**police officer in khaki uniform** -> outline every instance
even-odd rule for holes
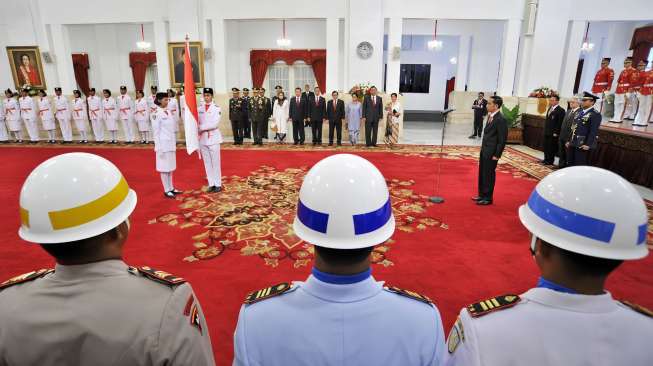
[[[57,261],[55,269],[40,269],[0,283],[0,365],[41,365],[215,365],[209,334],[199,302],[190,285],[181,278],[147,267],[133,268],[122,262],[122,250],[129,233],[129,216],[135,208],[137,198],[118,169],[109,161],[99,156],[85,153],[68,153],[51,158],[35,168],[25,181],[20,194],[20,237],[29,242],[37,243]]]

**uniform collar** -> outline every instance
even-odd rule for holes
[[[582,110],[583,114],[585,114],[589,112],[593,109],[594,109],[594,106],[591,107],[586,109],[584,109]]]
[[[545,306],[572,311],[587,313],[604,313],[616,310],[617,306],[610,293],[606,291],[606,293],[601,295],[588,295],[564,293],[545,288],[533,288],[522,295],[522,297]]]
[[[553,290],[559,292],[573,294],[577,294],[577,292],[576,291],[551,281],[547,280],[542,277],[541,276],[538,280],[537,287],[540,288],[545,288]]]
[[[103,277],[115,275],[126,274],[129,267],[121,260],[106,260],[103,261],[80,265],[66,265],[56,264],[54,276],[50,277],[56,280],[68,281],[92,278],[93,277]]]
[[[350,284],[333,284],[321,281],[311,274],[306,281],[301,284],[301,288],[311,295],[326,301],[341,303],[357,302],[374,296],[382,291],[382,283],[375,281],[371,275],[362,281]]]
[[[351,284],[363,281],[364,280],[371,276],[371,268],[363,272],[357,274],[351,275],[338,275],[326,273],[321,271],[316,268],[313,268],[312,271],[313,276],[323,282],[340,285]]]

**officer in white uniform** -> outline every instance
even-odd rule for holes
[[[154,102],[156,99],[157,90],[158,90],[157,86],[153,85],[150,87],[151,94],[147,99],[147,101],[149,109],[150,120],[152,121],[156,113],[157,107],[155,103]]]
[[[220,145],[224,141],[219,126],[221,119],[221,109],[213,101],[213,88],[203,88],[203,102],[198,109],[200,139],[199,140],[200,151],[203,159],[208,183],[208,192],[218,192],[222,191]]]
[[[90,95],[87,97],[87,101],[89,110],[89,117],[91,121],[91,125],[96,143],[104,143],[104,127],[102,105],[102,100],[96,94],[95,88],[91,88],[89,92]]]
[[[71,143],[72,139],[71,112],[68,99],[62,95],[62,89],[59,87],[55,87],[55,95],[54,102],[56,110],[55,113],[56,118],[59,124],[63,139],[63,143]]]
[[[23,89],[20,94],[21,95],[18,99],[18,103],[20,106],[20,116],[25,124],[25,126],[27,129],[27,134],[29,135],[30,143],[35,144],[39,142],[39,127],[36,121],[36,107],[34,104],[34,100],[27,94],[28,90],[27,89]]]
[[[6,112],[3,103],[0,103],[0,143],[5,143],[9,142],[8,139],[7,127],[6,122]]]
[[[88,143],[87,130],[88,123],[87,122],[86,104],[81,97],[81,92],[78,90],[73,90],[74,98],[72,102],[72,117],[76,127],[80,135],[80,143]]]
[[[168,107],[167,108],[175,122],[175,132],[179,132],[179,109],[175,91],[171,89],[168,89],[167,91],[169,99]]]
[[[18,143],[23,143],[22,123],[21,125],[20,111],[19,104],[15,97],[15,95],[11,89],[5,90],[5,98],[2,108],[4,110],[5,118],[9,130],[14,136],[14,140]]]
[[[111,133],[111,144],[117,144],[117,138],[118,126],[117,121],[118,117],[118,113],[115,99],[111,97],[111,93],[109,89],[104,89],[103,91],[102,110],[104,123],[105,121],[106,129]]]
[[[435,305],[425,296],[377,282],[371,275],[369,256],[374,246],[389,239],[396,229],[388,189],[384,178],[375,166],[361,157],[348,154],[339,154],[325,158],[312,167],[305,177],[300,191],[297,212],[293,227],[296,235],[308,243],[314,244],[316,257],[312,273],[305,282],[283,283],[251,293],[241,308],[235,335],[235,354],[234,365],[280,365],[375,365],[394,366],[442,365],[446,352],[441,317]]]
[[[157,108],[152,125],[154,144],[154,150],[156,154],[156,169],[160,174],[164,190],[164,196],[168,198],[174,198],[176,193],[177,194],[182,192],[175,189],[173,183],[173,173],[176,169],[176,135],[174,127],[174,120],[167,108],[169,99],[166,93],[157,93],[155,101]]]
[[[137,123],[138,129],[141,136],[141,144],[148,144],[149,142],[150,124],[151,126],[150,118],[150,114],[149,110],[148,101],[144,98],[144,94],[142,90],[136,90],[136,99],[134,105],[134,118]]]
[[[652,365],[653,351],[645,342],[653,337],[653,320],[651,312],[631,303],[617,301],[603,288],[608,275],[625,260],[641,259],[649,254],[646,242],[648,217],[645,203],[632,185],[614,173],[594,167],[578,166],[563,169],[548,175],[536,186],[527,203],[520,207],[519,216],[523,225],[532,233],[531,250],[541,274],[537,286],[520,295],[511,294],[495,297],[470,305],[462,310],[448,337],[449,365],[561,365],[570,366],[593,365],[620,365],[639,366]]]
[[[135,129],[133,119],[133,103],[131,97],[127,94],[127,90],[126,86],[120,86],[120,95],[118,98],[119,115],[124,133],[125,137],[125,143],[130,144],[134,142]]]
[[[56,260],[55,269],[40,269],[11,279],[0,284],[0,365],[91,365],[95,366],[124,365],[214,365],[209,332],[200,304],[190,285],[183,279],[149,267],[133,268],[122,261],[122,252],[130,230],[129,217],[136,205],[136,195],[118,169],[109,161],[99,156],[85,153],[70,153],[52,157],[37,167],[27,178],[20,193],[20,238],[38,244]]]
[[[48,134],[48,143],[55,143],[55,133],[56,127],[51,105],[50,101],[45,90],[39,90],[38,109],[38,114],[42,124],[43,128]]]

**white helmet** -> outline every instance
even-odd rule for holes
[[[19,230],[19,236],[26,241],[41,244],[63,243],[85,239],[104,233],[118,226],[127,219],[134,209],[137,199],[135,192],[131,190],[121,173],[114,164],[102,157],[86,153],[67,153],[50,158],[35,168],[27,178],[20,192],[20,208],[21,226]]]
[[[293,227],[296,235],[304,241],[322,247],[338,249],[353,249],[370,247],[384,242],[392,236],[395,226],[388,188],[384,177],[373,164],[361,157],[349,154],[338,154],[327,157],[315,164],[305,176],[299,195],[299,201]]]
[[[585,166],[579,166],[562,169],[548,175],[536,186],[527,203],[519,207],[519,216],[522,223],[533,235],[533,240],[537,237],[553,245],[569,251],[589,256],[619,260],[638,259],[649,255],[646,243],[648,215],[643,200],[631,184],[616,174],[600,168]]]

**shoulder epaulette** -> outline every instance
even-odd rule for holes
[[[244,302],[246,304],[251,304],[271,298],[275,297],[287,292],[293,288],[292,284],[286,283],[281,283],[276,285],[265,288],[252,292],[248,294]]]
[[[519,296],[511,294],[503,295],[484,300],[468,305],[466,309],[472,317],[479,317],[495,311],[505,309],[513,306],[517,304],[521,300]]]
[[[387,291],[406,297],[422,302],[429,304],[433,304],[433,302],[430,298],[426,296],[413,291],[407,290],[392,286],[386,286],[383,288]]]
[[[650,310],[644,307],[625,300],[620,300],[619,302],[624,305],[637,312],[644,315],[649,317],[653,317],[653,311]]]
[[[14,285],[23,283],[31,281],[44,276],[50,273],[54,272],[54,269],[42,269],[23,274],[12,278],[4,282],[0,283],[0,290],[10,287]]]
[[[139,273],[143,275],[144,277],[157,282],[165,284],[170,286],[174,286],[182,284],[186,282],[186,280],[180,277],[178,277],[164,271],[157,270],[147,266],[146,266],[136,268],[134,267],[129,267],[129,271],[134,274]]]

